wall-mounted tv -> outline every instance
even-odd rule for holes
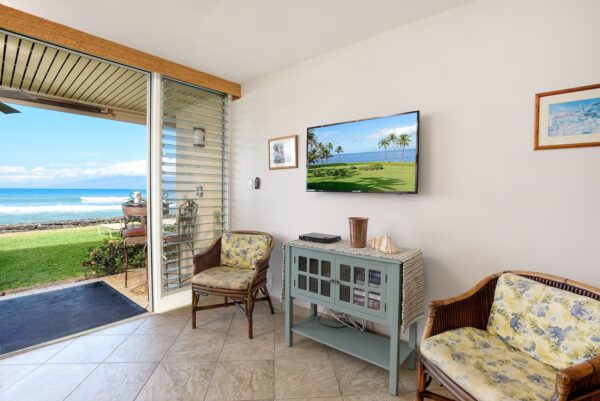
[[[418,186],[418,173],[419,110],[383,117],[379,117],[307,128],[307,191],[416,194]]]

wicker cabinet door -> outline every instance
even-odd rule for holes
[[[295,248],[292,252],[293,278],[292,277],[293,293],[294,297],[298,295],[327,302],[333,302],[333,295],[334,259],[333,255],[325,253]]]
[[[347,309],[359,312],[363,315],[379,317],[384,318],[387,312],[386,297],[387,264],[379,264],[369,261],[356,258],[352,258],[336,257],[336,278],[335,276],[336,289],[334,303]]]

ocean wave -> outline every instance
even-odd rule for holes
[[[0,215],[7,214],[27,214],[50,213],[54,213],[58,214],[63,213],[85,213],[101,211],[114,211],[121,210],[121,205],[41,205],[39,206],[0,206]]]
[[[82,203],[121,203],[126,201],[129,200],[129,197],[125,197],[103,196],[83,196],[79,198]]]

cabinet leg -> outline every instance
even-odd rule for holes
[[[418,326],[416,321],[409,326],[409,347],[412,351],[412,352],[408,359],[407,364],[408,368],[412,370],[416,369],[417,353],[417,332]]]
[[[392,319],[396,321],[390,326],[390,357],[389,380],[389,393],[393,395],[398,395],[398,375],[400,351],[401,344],[400,337],[399,321],[396,319]]]
[[[293,334],[292,330],[293,320],[293,299],[288,293],[285,300],[285,342],[288,347],[293,347]]]

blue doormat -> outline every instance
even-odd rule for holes
[[[100,281],[91,283],[0,301],[0,355],[56,339],[145,313],[145,309],[141,307],[104,282]]]

